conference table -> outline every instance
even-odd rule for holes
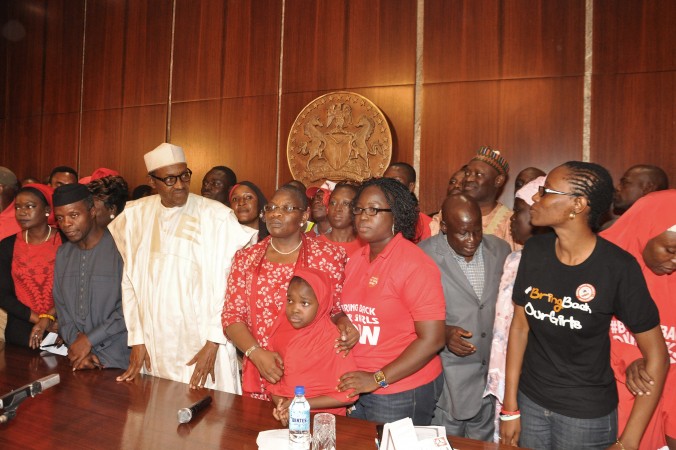
[[[0,449],[128,449],[233,449],[240,450],[257,449],[256,439],[260,431],[282,428],[272,415],[271,403],[222,392],[205,389],[192,392],[186,384],[145,375],[137,377],[133,382],[116,382],[114,378],[123,372],[118,369],[90,370],[73,372],[66,357],[33,351],[0,342],[0,396],[43,377],[56,373],[60,374],[60,383],[33,398],[28,398],[19,406],[16,417],[7,423],[0,425]],[[337,450],[356,449],[375,449],[376,428],[374,423],[345,417],[336,417]],[[177,411],[194,403],[209,394],[213,396],[213,403],[187,424],[178,424]],[[515,449],[495,444],[449,436],[452,446],[461,450]]]

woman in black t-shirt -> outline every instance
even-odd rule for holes
[[[666,348],[659,325],[659,315],[648,291],[638,263],[632,256],[595,234],[600,217],[610,206],[613,191],[612,180],[608,172],[596,164],[572,161],[554,169],[533,199],[535,203],[531,207],[531,223],[535,226],[551,226],[555,233],[533,237],[525,245],[513,291],[515,310],[510,332],[507,354],[505,399],[501,416],[501,441],[505,444],[540,449],[636,449],[659,398],[668,365]],[[646,360],[646,368],[655,380],[655,394],[637,399],[627,426],[621,436],[617,439],[617,392],[610,363],[609,321],[615,315],[631,329]]]

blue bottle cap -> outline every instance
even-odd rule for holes
[[[304,386],[296,386],[295,389],[295,394],[296,396],[300,395],[304,395],[305,391],[305,390]]]

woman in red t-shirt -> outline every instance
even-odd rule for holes
[[[358,235],[367,244],[363,249],[354,253],[348,261],[341,305],[343,310],[360,331],[360,343],[352,351],[359,370],[342,374],[338,389],[351,397],[362,393],[349,416],[379,422],[389,422],[410,417],[415,425],[430,425],[443,383],[442,367],[438,353],[445,344],[445,303],[439,270],[433,260],[412,242],[418,217],[417,201],[404,185],[393,179],[381,178],[368,181],[360,189],[353,208]]]
[[[354,227],[354,217],[351,210],[353,201],[358,191],[358,185],[343,183],[338,183],[330,195],[327,210],[327,216],[331,227],[329,232],[319,235],[318,239],[342,247],[345,251],[348,257],[365,245],[356,235]]]
[[[62,242],[61,236],[57,229],[49,226],[49,219],[52,214],[52,187],[36,184],[28,184],[18,191],[15,201],[15,212],[17,221],[21,228],[20,232],[3,240],[0,244],[0,307],[7,311],[8,319],[5,335],[7,342],[37,349],[46,331],[56,331],[54,302],[52,292],[55,259],[58,248]]]

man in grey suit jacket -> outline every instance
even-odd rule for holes
[[[98,226],[94,201],[86,186],[79,184],[71,184],[56,188],[53,198],[55,215],[61,229],[68,239],[59,249],[56,256],[53,293],[59,324],[59,333],[68,346],[68,357],[74,370],[97,368],[126,368],[129,364],[130,350],[127,345],[127,330],[122,310],[121,285],[123,262],[109,231]]]
[[[475,199],[462,194],[448,196],[442,207],[441,234],[422,242],[420,246],[437,264],[441,272],[446,305],[446,346],[441,353],[445,382],[443,391],[435,410],[434,424],[445,426],[447,434],[488,441],[492,441],[494,429],[494,404],[491,396],[483,397],[487,376],[497,295],[504,262],[511,250],[509,244],[502,239],[489,235],[482,235],[482,222],[481,211]]]

